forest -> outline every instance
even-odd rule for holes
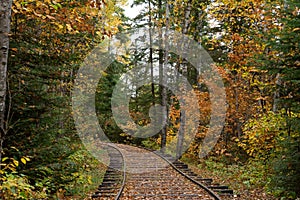
[[[245,199],[300,199],[300,0],[137,0],[117,0],[1,0],[0,5],[0,193],[0,199],[88,199],[102,181],[107,166],[93,156],[89,144],[79,130],[91,131],[88,123],[78,127],[74,97],[82,66],[92,65],[95,49],[109,41],[108,49],[115,48],[118,54],[106,68],[101,68],[93,96],[96,119],[103,133],[93,136],[93,140],[105,139],[112,142],[144,147],[169,153],[188,164],[204,176],[211,177],[228,185]],[[133,19],[125,14],[125,6],[140,7]],[[185,43],[199,45],[200,49],[190,49],[180,53],[177,49]],[[143,35],[133,39],[128,36],[136,30],[144,30]],[[122,45],[126,46],[124,53],[117,49]],[[209,64],[209,68],[201,68],[200,61],[204,65]],[[107,52],[101,52],[102,57],[108,58]],[[90,77],[86,77],[88,84],[93,82]],[[81,103],[89,100],[82,98]],[[196,134],[190,135],[191,129]],[[153,116],[158,118],[156,124]]]

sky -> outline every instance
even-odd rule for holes
[[[131,8],[131,6],[130,6],[133,2],[135,0],[127,0],[127,6],[124,7],[125,11],[125,15],[131,18],[133,18],[137,16],[143,8],[143,6],[135,6]],[[210,19],[209,22],[211,28],[216,27],[220,26],[219,25],[219,24],[216,19]],[[212,4],[212,6],[217,6],[216,4]]]
[[[132,18],[136,17],[143,8],[143,6],[134,6],[132,9],[130,6],[133,2],[133,0],[128,0],[127,6],[123,9],[125,9],[125,15],[131,18]]]

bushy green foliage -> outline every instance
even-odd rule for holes
[[[95,165],[93,160],[85,153],[81,159],[86,159],[86,163],[78,160],[80,154],[83,147],[76,133],[71,110],[71,91],[76,72],[85,55],[96,45],[101,41],[102,35],[112,34],[112,27],[105,26],[111,30],[103,34],[97,30],[105,30],[95,21],[99,14],[99,10],[91,7],[87,1],[80,1],[62,2],[55,4],[49,1],[27,2],[17,0],[13,3],[10,44],[10,51],[8,67],[8,79],[9,85],[7,98],[8,104],[7,108],[9,129],[5,138],[4,147],[4,156],[20,161],[25,155],[32,159],[24,165],[17,165],[13,174],[5,169],[6,177],[5,182],[7,188],[5,194],[10,194],[9,184],[13,185],[15,180],[20,182],[20,191],[25,191],[27,200],[35,192],[41,191],[49,197],[56,196],[57,191],[73,192],[72,183],[80,181],[91,180],[91,178],[86,178],[83,170],[86,164]],[[110,4],[109,10],[114,12],[114,5]],[[18,151],[11,150],[11,147],[16,147]],[[116,20],[116,16],[109,19]],[[115,21],[115,25],[119,23]]]
[[[15,173],[5,173],[0,179],[2,183],[1,183],[0,187],[1,193],[0,197],[3,199],[42,199],[47,197],[47,195],[45,191],[41,190],[40,191],[36,190],[34,186],[30,184],[26,176],[21,174],[22,175],[19,175]]]
[[[143,141],[142,140],[142,145],[147,148],[155,150],[157,150],[161,147],[157,144],[156,140],[150,138],[148,139],[147,139]]]
[[[300,175],[300,137],[299,133],[292,136],[287,136],[277,144],[281,147],[281,151],[277,152],[276,159],[273,160],[274,173],[270,186],[273,190],[277,196],[284,196],[293,199],[300,196],[300,187],[299,183]]]
[[[243,148],[254,160],[256,162],[262,162],[266,165],[272,166],[272,170],[268,171],[271,182],[267,184],[270,191],[277,196],[281,197],[294,198],[300,193],[300,189],[297,183],[300,177],[300,140],[297,122],[299,119],[296,114],[291,114],[291,117],[287,116],[283,112],[275,114],[275,113],[270,112],[256,119],[250,120],[245,126],[244,134],[245,134],[239,142],[239,146]],[[247,164],[252,165],[252,162]],[[291,124],[295,124],[292,127]]]
[[[1,190],[0,197],[3,199],[21,199],[40,198],[44,198],[46,197],[46,193],[43,187],[39,190],[37,188],[30,184],[30,183],[27,176],[23,174],[19,173],[17,169],[27,164],[30,160],[30,158],[24,156],[19,159],[16,159],[12,157],[11,158],[7,157],[2,158],[0,173],[0,192]],[[16,148],[14,147],[10,149],[12,149],[18,152],[20,151]]]
[[[114,88],[122,73],[126,70],[126,66],[125,66],[118,62],[113,62],[106,70],[102,75],[101,79],[99,81],[96,93],[96,101],[95,105],[97,114],[99,121],[99,123],[101,127],[110,140],[116,142],[120,142],[124,140],[124,137],[121,136],[122,130],[118,127],[113,118],[111,108],[111,99],[113,91]]]
[[[76,178],[75,179],[64,187],[66,191],[66,196],[71,196],[75,195],[76,196],[80,196],[80,199],[85,198],[87,194],[91,191],[95,191],[102,181],[104,174],[106,170],[106,166],[93,157],[89,152],[84,149],[82,149],[69,156],[70,160],[74,161],[77,166],[80,166],[76,172],[72,173],[72,177]]]
[[[270,50],[264,69],[266,69],[272,74],[276,74],[280,77],[274,89],[278,92],[278,105],[276,105],[278,109],[282,109],[280,113],[285,122],[282,133],[278,134],[276,140],[277,144],[276,149],[276,155],[272,162],[274,168],[274,172],[270,186],[275,192],[277,196],[293,199],[300,196],[299,180],[300,178],[300,134],[300,114],[300,105],[299,101],[300,93],[300,67],[299,58],[300,52],[299,43],[300,19],[300,15],[299,11],[300,5],[299,1],[295,0],[281,1],[283,9],[280,11],[281,17],[278,21],[283,24],[280,30],[274,30],[277,36],[270,35],[270,40],[268,46]]]
[[[249,160],[248,163],[242,164],[241,163],[237,164],[224,164],[224,163],[212,158],[205,160],[197,166],[200,168],[204,167],[215,175],[216,175],[224,179],[233,180],[235,181],[234,185],[230,186],[233,187],[246,188],[250,190],[256,188],[266,188],[270,181],[270,176],[268,175],[272,172],[271,166],[267,165],[263,162],[256,160]]]

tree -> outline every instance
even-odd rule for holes
[[[118,31],[118,26],[121,22],[119,9],[116,1],[82,1],[78,0],[66,1],[30,1],[14,0],[12,8],[10,51],[8,69],[9,92],[12,96],[11,103],[10,129],[7,133],[3,147],[6,158],[12,158],[19,161],[25,155],[31,158],[30,162],[16,166],[14,173],[28,179],[31,185],[36,185],[35,192],[47,187],[47,193],[55,193],[60,187],[64,187],[77,178],[73,173],[78,172],[82,166],[76,164],[78,157],[78,152],[83,148],[76,133],[72,117],[71,100],[71,91],[76,72],[85,56],[93,47],[100,43],[103,37],[109,37]],[[9,174],[12,170],[5,168],[3,173]],[[6,163],[11,159],[6,159]]]
[[[299,1],[293,0],[285,0],[273,4],[273,7],[278,8],[276,17],[279,16],[278,22],[280,26],[272,30],[267,36],[269,38],[269,42],[267,46],[268,51],[266,55],[261,56],[263,62],[261,68],[263,70],[267,70],[271,76],[275,76],[280,80],[274,83],[274,92],[276,95],[273,104],[276,104],[274,111],[283,118],[284,126],[279,135],[278,134],[276,157],[273,162],[274,171],[275,173],[272,177],[272,185],[279,195],[284,195],[290,197],[295,198],[300,196],[300,190],[298,182],[300,175],[299,165],[300,163],[300,135],[299,137],[300,123],[300,100],[300,55],[299,38],[300,26],[300,5]]]
[[[136,0],[132,5],[139,5],[147,3],[148,11],[140,13],[134,20],[135,25],[136,27],[145,26],[149,26],[149,33],[150,45],[149,54],[144,54],[144,52],[140,52],[138,58],[139,56],[139,61],[143,59],[147,56],[148,63],[150,63],[150,72],[152,82],[151,87],[152,100],[152,105],[155,105],[156,102],[158,102],[163,106],[167,106],[167,88],[162,85],[164,81],[164,65],[166,65],[165,59],[166,57],[165,51],[161,48],[163,44],[162,36],[163,37],[161,28],[164,26],[164,22],[165,18],[164,16],[165,4],[163,0],[154,1],[148,0],[150,1],[144,1]],[[160,32],[159,33],[159,41],[158,41],[160,49],[156,49],[152,48],[154,46],[153,43],[152,27],[159,27]],[[158,87],[153,83],[154,77],[154,68],[153,63],[158,60],[159,70],[159,82],[161,83]],[[165,148],[166,144],[166,126],[160,132],[159,137],[160,135],[160,145],[162,152]],[[163,113],[164,116],[160,116],[162,120],[167,119],[167,113]],[[144,104],[144,106],[148,105],[146,101],[140,101],[139,104]],[[155,97],[159,95],[159,98]],[[146,21],[146,23],[142,22]]]
[[[182,109],[180,115],[180,128],[178,134],[177,143],[176,156],[177,158],[181,157],[183,149],[183,145],[185,133],[186,125],[186,114],[185,109],[187,108],[184,108],[185,105],[181,105]],[[186,35],[188,32],[188,28],[190,24],[190,20],[191,16],[190,17],[192,0],[188,0],[186,7],[185,6],[184,17],[182,23],[182,34]],[[187,62],[185,61],[181,62],[181,59],[178,60],[179,63],[178,64],[179,66],[182,65],[182,74],[185,76],[189,75],[188,74],[188,69]],[[184,89],[184,90],[188,87],[185,85],[183,85]],[[183,103],[184,104],[184,100]]]
[[[165,7],[165,19],[165,30],[164,41],[165,45],[164,56],[164,60],[162,72],[163,70],[164,72],[162,75],[162,82],[164,82],[163,79],[165,75],[164,73],[167,73],[166,70],[169,64],[169,58],[168,60],[169,54],[168,37],[170,26],[170,5],[168,0],[166,0]],[[165,150],[167,142],[167,125],[163,128],[161,135],[161,148],[164,153],[164,149]],[[167,101],[168,99],[167,88],[165,87],[163,87],[161,92],[162,102],[162,106],[166,107],[166,109],[168,109]],[[167,113],[163,113],[163,120],[167,122],[168,125],[168,111],[165,112]]]
[[[195,0],[185,1],[180,0],[176,1],[170,1],[159,0],[155,1],[147,1],[149,8],[151,7],[151,12],[142,13],[136,17],[135,22],[137,27],[144,26],[165,28],[166,32],[164,36],[159,32],[159,38],[164,38],[167,43],[168,38],[167,34],[169,29],[175,30],[184,34],[189,35],[201,43],[203,36],[207,30],[206,15],[204,11],[209,2],[205,1],[193,1]],[[167,142],[173,141],[174,138],[170,141],[174,134],[177,134],[177,144],[174,144],[174,147],[177,146],[178,155],[182,153],[182,148],[184,137],[185,128],[184,105],[179,105],[172,97],[171,91],[168,91],[167,88],[160,85],[158,90],[159,100],[156,101],[162,105],[168,107],[169,112],[165,118],[168,120],[177,113],[173,108],[176,108],[181,110],[181,122],[180,131],[176,127],[178,123],[173,120],[169,121],[169,127],[165,127],[160,133],[160,139],[158,141],[162,150],[163,150]],[[165,46],[165,50],[159,49],[150,49],[150,61],[151,67],[154,61],[159,64],[159,75],[160,82],[164,82],[164,73],[171,73],[164,70],[168,67],[172,67],[184,75],[195,88],[197,88],[199,75],[194,68],[181,58],[168,50],[168,46]],[[142,4],[146,2],[140,0],[135,2],[135,4]],[[144,24],[145,18],[146,16],[148,18],[147,23]],[[178,77],[174,77],[174,83]],[[176,104],[176,106],[172,106],[171,104]],[[141,105],[143,102],[139,101]],[[150,43],[152,42],[150,38]],[[172,113],[170,113],[172,109]]]
[[[4,0],[0,2],[0,63],[0,116],[0,163],[1,165],[2,155],[2,150],[4,138],[6,134],[5,113],[6,109],[6,105],[7,77],[7,68],[8,58],[9,44],[10,22],[11,12],[12,0]]]

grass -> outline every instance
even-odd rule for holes
[[[225,165],[225,164],[217,161],[216,159],[210,158],[206,160],[203,160],[199,163],[197,163],[193,160],[183,156],[182,161],[187,163],[192,170],[201,176],[205,178],[212,178],[215,183],[219,183],[223,185],[226,185],[233,189],[235,194],[238,198],[236,199],[247,200],[272,200],[276,198],[269,193],[271,192],[267,192],[267,187],[266,187],[270,180],[268,173],[268,166],[266,166],[262,163],[258,162],[251,162],[246,165],[238,164]]]

